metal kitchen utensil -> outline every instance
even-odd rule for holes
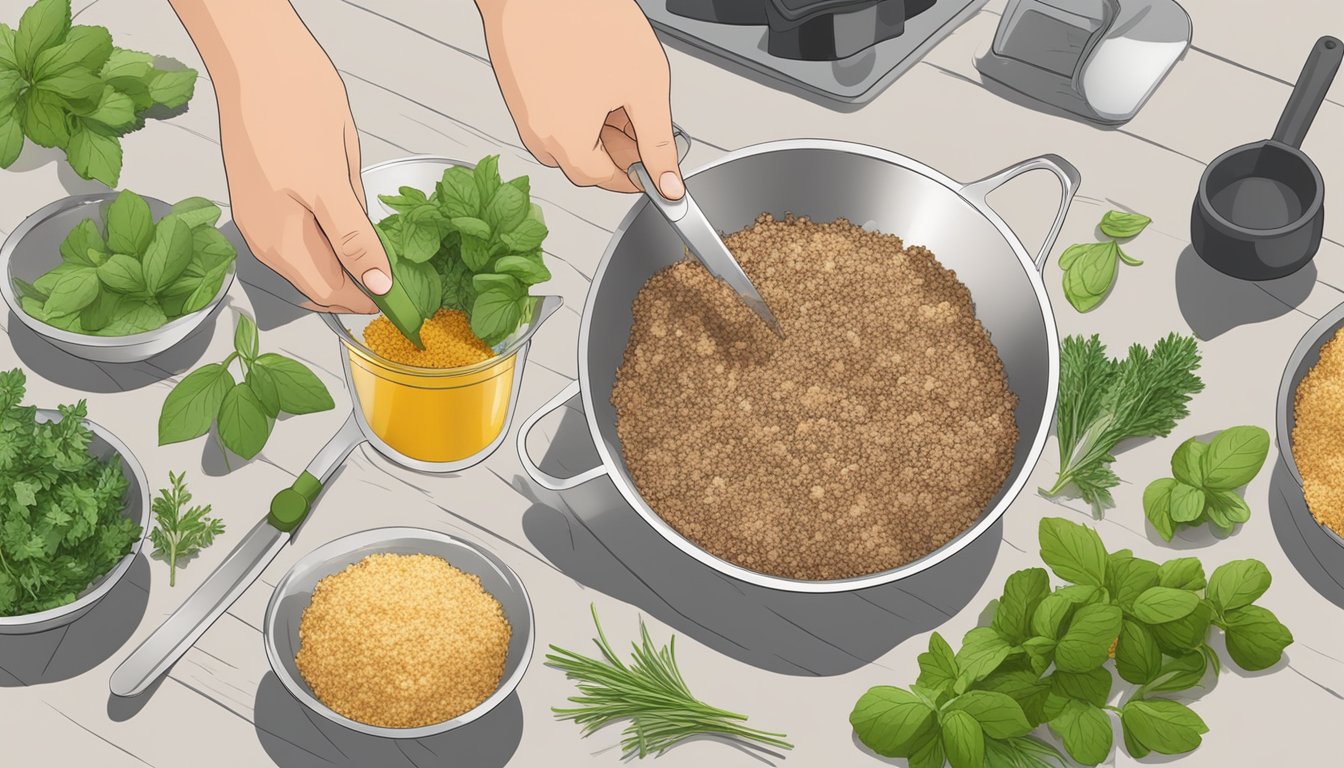
[[[163,352],[187,338],[218,310],[234,279],[235,269],[231,268],[220,289],[208,305],[196,312],[177,318],[154,330],[126,336],[94,336],[58,329],[39,320],[23,310],[14,285],[15,278],[30,282],[62,262],[58,245],[81,220],[92,219],[102,227],[106,208],[119,193],[110,191],[68,197],[45,206],[29,216],[11,233],[0,248],[0,295],[20,322],[49,343],[67,353],[91,361],[110,363],[125,363],[143,361]],[[168,203],[145,196],[153,216],[157,219],[168,213],[171,207]]]
[[[1018,401],[1015,417],[1020,431],[1009,478],[972,527],[929,555],[895,569],[856,578],[826,581],[800,581],[759,573],[713,556],[673,529],[644,501],[626,468],[610,395],[625,352],[632,323],[631,305],[649,278],[678,258],[677,236],[646,203],[637,203],[618,227],[593,278],[580,325],[578,379],[523,421],[516,439],[522,465],[536,484],[560,492],[606,474],[635,512],[672,545],[715,570],[739,580],[784,591],[820,593],[852,591],[903,579],[943,561],[991,528],[1023,488],[1045,444],[1054,409],[1059,372],[1057,333],[1041,273],[1081,179],[1073,165],[1053,154],[1030,159],[973,183],[962,183],[910,158],[875,147],[836,141],[794,139],[735,150],[687,177],[699,200],[716,214],[716,222],[728,232],[749,225],[764,211],[780,217],[789,212],[823,222],[842,217],[867,228],[898,234],[907,242],[927,246],[969,287],[978,318],[991,335]],[[527,453],[526,437],[538,421],[581,393],[586,422],[600,458],[599,465],[571,477],[556,477],[540,469]],[[1033,170],[1049,170],[1061,183],[1061,201],[1045,241],[1033,258],[985,197],[1015,177]]]
[[[1320,171],[1300,147],[1344,57],[1344,42],[1326,35],[1315,42],[1271,139],[1240,146],[1222,154],[1205,168],[1192,209],[1191,234],[1193,247],[1206,262],[1223,273],[1245,280],[1269,280],[1292,274],[1307,264],[1317,252],[1323,233],[1325,188]]]
[[[529,664],[535,643],[533,610],[527,591],[515,572],[495,555],[475,544],[435,531],[416,528],[380,528],[347,535],[315,549],[297,562],[277,584],[266,610],[263,632],[267,657],[276,676],[297,700],[324,718],[357,732],[386,738],[407,739],[421,738],[453,730],[480,718],[506,699],[517,687]],[[498,601],[512,630],[502,678],[494,693],[476,707],[448,721],[414,728],[398,728],[373,726],[344,717],[320,702],[295,665],[300,644],[299,625],[318,581],[376,553],[425,554],[442,558],[455,568],[479,578],[483,589]]]
[[[1190,17],[1175,0],[1010,0],[1002,15],[990,50],[976,61],[977,69],[985,76],[1023,94],[1100,124],[1121,124],[1133,118],[1188,49],[1192,32]]]
[[[689,186],[679,200],[669,200],[661,195],[641,162],[635,162],[627,171],[632,181],[645,192],[646,198],[674,229],[692,255],[696,257],[708,272],[731,287],[742,301],[779,335],[784,334],[767,304],[693,198]],[[678,155],[683,158],[689,146],[689,137],[678,128],[674,135],[678,145]]]
[[[100,459],[117,458],[128,481],[124,516],[139,523],[142,530],[141,536],[132,546],[130,551],[109,571],[91,584],[71,603],[41,612],[17,616],[0,616],[0,635],[13,635],[37,633],[66,625],[85,615],[120,582],[143,547],[150,528],[150,490],[143,469],[130,449],[108,430],[85,418],[84,423],[93,435],[88,450],[90,454]],[[59,412],[51,409],[36,409],[36,419],[40,422],[55,422],[63,418]]]

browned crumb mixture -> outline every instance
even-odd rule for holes
[[[300,646],[295,663],[318,699],[332,710],[352,720],[381,727],[410,728],[445,722],[474,708],[496,691],[504,670],[511,629],[498,601],[483,589],[477,576],[462,572],[440,558],[427,555],[374,554],[318,582],[300,624]]]
[[[995,347],[975,315],[969,290],[924,247],[904,247],[899,237],[864,230],[841,219],[828,224],[764,214],[752,225],[725,240],[761,292],[785,331],[780,340],[720,282],[695,263],[683,260],[652,276],[634,302],[633,328],[612,395],[625,460],[642,497],[675,529],[714,555],[757,572],[806,580],[849,578],[887,570],[928,554],[974,524],[1011,469],[1017,434],[1015,402]]]
[[[1314,518],[1340,535],[1344,535],[1344,338],[1338,332],[1321,348],[1318,361],[1298,385],[1295,396],[1295,425],[1291,437],[1293,457],[1302,477],[1306,501]]]

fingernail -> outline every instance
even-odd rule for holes
[[[371,269],[364,272],[361,277],[361,280],[365,286],[376,294],[381,295],[386,294],[390,289],[392,285],[392,281],[386,273],[379,269]]]
[[[659,183],[659,188],[664,197],[673,200],[681,198],[684,193],[684,185],[680,177],[675,173],[671,171],[667,171],[660,176]]]

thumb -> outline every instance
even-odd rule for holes
[[[378,295],[385,294],[390,290],[392,283],[388,257],[372,224],[353,189],[343,184],[334,195],[319,197],[313,211],[319,225],[344,269],[369,290]]]
[[[674,139],[669,105],[665,95],[661,99],[654,98],[637,105],[632,105],[626,109],[635,133],[637,147],[641,161],[663,197],[672,200],[680,199],[684,193],[684,185],[678,165],[677,147]]]

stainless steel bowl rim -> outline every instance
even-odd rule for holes
[[[116,565],[100,578],[95,587],[69,604],[37,613],[11,617],[0,616],[0,635],[5,627],[20,627],[35,624],[52,622],[72,614],[85,612],[109,593],[125,575],[148,539],[151,521],[151,493],[142,467],[130,449],[112,433],[95,422],[86,418],[82,421],[90,431],[112,448],[129,469],[141,495],[141,514],[139,522],[142,529],[140,537],[134,542],[130,551]],[[61,416],[58,410],[38,408],[37,413],[40,420],[59,421]],[[57,621],[52,628],[60,626],[61,622]]]
[[[230,266],[227,277],[210,303],[201,309],[174,319],[156,329],[136,334],[121,336],[100,336],[76,333],[51,326],[33,317],[23,310],[13,287],[9,267],[23,239],[44,221],[58,214],[77,207],[105,202],[115,198],[118,192],[100,192],[63,198],[47,205],[27,217],[9,236],[0,247],[0,261],[5,273],[0,281],[0,296],[24,325],[39,335],[68,345],[98,348],[115,348],[132,347],[158,339],[174,331],[202,324],[224,299],[236,278],[236,263]],[[145,200],[167,205],[165,201],[142,195]]]
[[[305,706],[330,721],[357,732],[394,739],[416,739],[443,733],[471,723],[491,711],[514,692],[529,666],[535,645],[535,618],[533,606],[525,586],[514,570],[489,550],[463,539],[433,530],[413,527],[383,527],[351,533],[321,545],[298,560],[277,584],[267,605],[263,627],[265,650],[273,672],[289,692]],[[342,716],[319,701],[288,674],[275,641],[276,619],[282,596],[286,594],[289,583],[300,572],[334,559],[353,550],[393,539],[429,541],[449,543],[469,549],[489,563],[512,583],[526,608],[528,632],[520,661],[513,673],[501,681],[494,693],[473,709],[445,722],[413,728],[392,728],[369,725]],[[518,622],[510,622],[515,628]]]

